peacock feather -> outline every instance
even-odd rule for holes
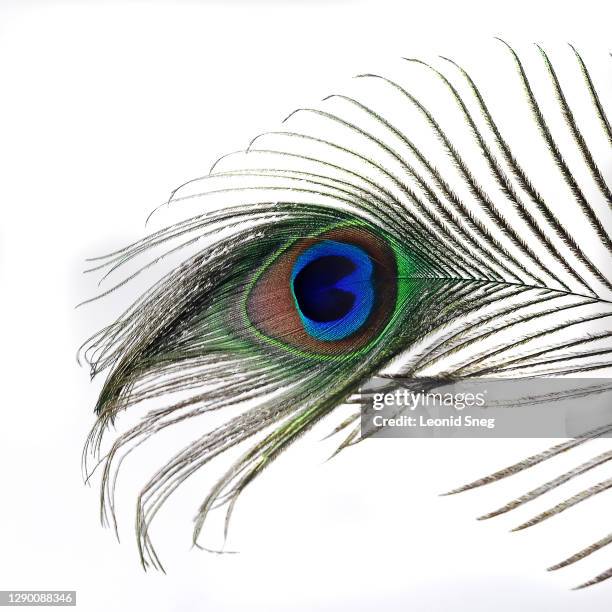
[[[515,95],[516,103],[504,113],[496,112],[492,96],[461,65],[446,57],[431,63],[405,57],[392,75],[360,74],[347,93],[330,95],[321,105],[292,112],[279,130],[257,136],[245,150],[221,158],[206,176],[184,183],[154,216],[178,211],[181,219],[122,249],[91,261],[104,280],[123,271],[122,279],[94,299],[126,290],[169,260],[172,268],[147,284],[141,295],[118,318],[87,341],[81,352],[93,375],[107,373],[95,410],[97,418],[84,450],[84,469],[89,479],[91,456],[100,468],[102,521],[116,525],[114,491],[123,459],[161,431],[211,413],[227,415],[220,424],[199,429],[195,439],[153,472],[138,496],[136,531],[142,565],[163,568],[150,538],[150,523],[175,490],[212,460],[244,442],[250,444],[219,479],[199,506],[192,538],[195,545],[213,508],[225,507],[227,525],[239,495],[292,443],[340,405],[355,403],[357,389],[375,375],[452,380],[480,377],[544,377],[609,372],[612,367],[612,174],[612,128],[592,76],[578,51],[571,46],[571,66],[560,76],[546,52],[538,46],[539,60],[527,65],[509,44],[500,41],[505,54],[498,69],[504,76],[501,98]],[[603,435],[606,427],[584,438],[569,441],[458,489],[454,493],[498,481]],[[512,510],[611,459],[609,451],[481,518],[489,518]],[[526,528],[612,487],[607,480],[520,526]],[[124,411],[137,411],[139,420],[103,450],[103,436]],[[332,433],[345,432],[339,450],[362,440],[357,414],[341,422]],[[554,567],[559,568],[583,558],[612,541],[610,534]],[[610,569],[581,586],[611,578]],[[573,83],[571,96],[563,80]],[[155,399],[155,409],[142,410]]]

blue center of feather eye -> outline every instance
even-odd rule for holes
[[[298,313],[307,333],[317,339],[327,341],[340,340],[349,336],[361,328],[370,314],[374,305],[373,264],[368,254],[362,248],[330,240],[326,240],[312,246],[303,252],[296,260],[291,275],[291,288]]]

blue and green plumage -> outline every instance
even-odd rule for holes
[[[174,204],[222,195],[225,204],[212,212],[195,215],[109,257],[99,267],[111,270],[130,262],[161,258],[167,253],[185,253],[181,263],[151,287],[126,313],[90,341],[86,357],[95,372],[110,370],[96,409],[98,418],[87,450],[99,451],[103,433],[121,411],[152,399],[167,399],[167,407],[149,412],[141,423],[118,438],[104,461],[102,516],[114,521],[112,486],[121,457],[150,436],[185,419],[245,404],[244,412],[209,430],[170,458],[148,481],[138,505],[138,539],[143,564],[161,565],[149,538],[148,524],[178,485],[223,452],[248,439],[254,443],[226,472],[198,509],[194,542],[213,507],[225,501],[229,515],[240,493],[288,446],[341,403],[349,401],[358,386],[394,361],[398,375],[417,377],[453,377],[561,374],[609,368],[611,300],[609,202],[609,188],[596,159],[611,163],[600,151],[592,151],[561,96],[560,102],[577,155],[594,182],[585,190],[561,153],[518,55],[510,54],[518,69],[517,86],[524,88],[536,135],[555,165],[533,177],[510,148],[507,133],[498,125],[477,85],[465,70],[444,60],[454,73],[412,61],[406,66],[427,71],[445,87],[457,116],[436,116],[409,86],[379,75],[361,75],[362,97],[332,96],[323,109],[304,109],[290,117],[297,127],[258,136],[245,153],[225,158],[207,178],[185,186],[173,196]],[[579,55],[579,70],[604,136],[610,137],[608,117]],[[350,428],[341,448],[360,440],[355,418],[337,429]],[[403,112],[389,117],[377,103],[392,98]],[[564,202],[551,200],[547,183],[556,181]],[[418,141],[417,122],[433,139]],[[451,135],[459,126],[466,131],[457,143]],[[476,159],[467,152],[468,144],[479,152]],[[559,84],[552,78],[553,93],[559,97]],[[313,121],[305,126],[298,122],[308,116]]]

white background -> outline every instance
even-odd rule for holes
[[[244,147],[253,135],[274,127],[293,108],[317,101],[354,73],[366,71],[382,58],[437,52],[456,56],[466,47],[491,45],[490,36],[501,34],[513,42],[543,41],[552,46],[568,40],[602,55],[609,37],[612,10],[603,2],[390,2],[382,1],[240,2],[40,2],[0,0],[0,271],[2,298],[0,469],[0,589],[76,589],[81,610],[441,610],[609,610],[611,583],[577,594],[568,588],[612,565],[612,550],[600,552],[578,566],[550,576],[543,568],[609,532],[605,522],[574,519],[510,536],[507,529],[551,503],[534,504],[526,513],[487,524],[473,520],[533,484],[521,475],[504,489],[440,499],[437,494],[547,446],[540,441],[373,440],[324,463],[334,445],[317,442],[328,430],[316,430],[246,493],[236,513],[231,542],[239,555],[216,556],[190,549],[191,518],[205,490],[188,486],[155,532],[169,575],[141,571],[131,530],[133,496],[120,496],[122,544],[97,523],[97,490],[82,486],[79,461],[98,387],[75,362],[76,347],[96,328],[99,312],[73,309],[76,303],[91,295],[92,285],[81,276],[85,257],[101,254],[143,235],[145,216],[181,182],[204,173],[220,154]],[[609,497],[591,501],[591,517],[603,517]],[[570,464],[560,457],[550,474]],[[604,84],[610,90],[612,63]]]

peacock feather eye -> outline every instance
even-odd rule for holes
[[[316,339],[332,341],[346,338],[359,329],[367,320],[374,304],[373,265],[370,256],[362,248],[345,243],[329,240],[325,240],[310,247],[299,256],[294,264],[291,276],[291,286],[295,307],[308,334]]]
[[[306,352],[327,355],[345,354],[363,348],[381,332],[389,321],[397,303],[398,266],[396,253],[384,238],[363,227],[347,226],[330,229],[312,237],[297,239],[275,257],[255,280],[247,297],[246,309],[249,322],[266,338]]]

